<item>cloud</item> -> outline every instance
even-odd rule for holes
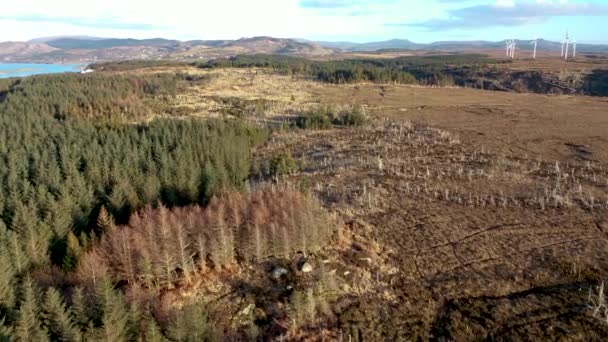
[[[410,26],[423,28],[432,31],[438,31],[456,29],[465,29],[498,26],[517,26],[541,22],[553,17],[598,16],[608,15],[608,5],[588,2],[570,2],[563,0],[556,1],[548,0],[526,1],[498,0],[493,4],[476,5],[447,11],[450,18],[440,18],[414,23],[396,23],[386,24],[390,26]],[[440,0],[445,3],[452,0]]]
[[[370,8],[398,3],[401,1],[399,0],[331,0],[300,0],[299,5],[304,8],[311,9],[325,9],[336,10],[358,8],[363,8],[368,9]]]
[[[25,22],[59,23],[68,24],[81,27],[91,27],[105,29],[103,28],[130,30],[146,30],[158,29],[163,28],[157,25],[142,23],[125,22],[114,18],[95,18],[73,17],[56,17],[36,15],[4,16],[0,15],[0,20],[15,20]]]
[[[307,8],[335,9],[338,8],[347,8],[352,7],[358,5],[361,1],[343,0],[301,0],[300,3],[301,6]]]

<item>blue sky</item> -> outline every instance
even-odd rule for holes
[[[431,0],[419,1],[397,0],[233,0],[175,0],[159,2],[147,0],[21,0],[4,2],[0,15],[0,41],[16,41],[48,36],[69,35],[85,35],[107,37],[127,37],[140,38],[161,37],[185,40],[192,39],[230,39],[263,35],[323,40],[363,42],[399,38],[422,42],[446,40],[501,40],[507,38],[542,38],[560,40],[567,29],[581,42],[594,43],[608,43],[605,25],[608,19],[608,0]]]

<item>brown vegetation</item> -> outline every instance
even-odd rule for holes
[[[293,191],[260,191],[249,195],[230,193],[212,199],[207,207],[194,206],[181,208],[169,209],[161,205],[155,209],[149,206],[130,218],[129,225],[115,227],[106,233],[96,248],[89,252],[80,264],[79,273],[82,279],[93,285],[100,273],[107,273],[115,281],[123,281],[133,286],[141,286],[149,289],[172,288],[177,281],[189,281],[195,273],[211,269],[229,268],[237,264],[263,260],[269,257],[288,257],[297,252],[306,253],[315,252],[333,236],[334,229],[329,217],[312,197]],[[97,266],[91,268],[91,262]]]

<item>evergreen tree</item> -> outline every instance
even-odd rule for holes
[[[97,298],[99,302],[101,314],[101,327],[97,330],[96,335],[98,339],[109,342],[117,342],[134,340],[135,335],[135,331],[133,323],[133,312],[126,303],[122,295],[113,290],[112,286],[108,280],[104,280],[98,287],[97,294]]]
[[[6,230],[2,221],[0,219],[0,308],[6,310],[12,310],[15,304],[15,300],[16,300],[14,291],[15,287],[16,279],[15,280],[16,272],[11,257],[9,239],[10,232]]]
[[[203,307],[200,303],[195,303],[186,306],[174,314],[173,318],[170,322],[167,333],[168,333],[168,337],[175,341],[191,342],[208,341],[213,340],[212,331],[208,323],[208,319]]]
[[[15,324],[14,336],[19,341],[49,341],[48,333],[45,328],[44,328],[40,319],[39,296],[38,290],[29,277],[23,280],[21,300]]]
[[[113,230],[115,226],[114,220],[107,210],[105,206],[102,206],[99,213],[97,220],[97,228],[98,228],[100,232],[104,233]]]
[[[14,289],[16,281],[15,277],[15,272],[9,258],[6,254],[5,250],[0,251],[0,308],[7,310],[9,310],[13,308],[15,304],[15,298]]]
[[[84,291],[82,287],[77,287],[73,289],[72,298],[70,308],[73,314],[75,324],[78,330],[82,331],[86,329],[89,325],[91,318],[91,313],[92,309],[88,301],[85,296]]]
[[[75,269],[78,264],[78,260],[80,256],[82,250],[79,239],[75,235],[72,231],[67,234],[67,240],[66,253],[64,256],[62,264],[63,269],[67,271],[71,271]]]
[[[23,246],[17,233],[13,231],[7,232],[8,246],[15,271],[19,274],[23,272],[28,268],[30,263],[30,259],[28,255],[23,252]]]
[[[37,265],[47,264],[48,260],[48,247],[50,234],[50,230],[48,226],[38,223],[36,211],[32,205],[19,205],[17,207],[13,221],[13,230],[18,233],[20,241],[23,241],[23,246],[26,254],[31,262]]]
[[[146,313],[146,317],[144,321],[144,328],[145,330],[142,335],[144,342],[165,342],[166,340],[158,324],[154,318],[150,313]]]
[[[73,321],[73,315],[71,311],[63,301],[60,293],[54,288],[47,289],[43,304],[43,321],[49,332],[51,339],[55,341],[80,341],[82,337],[78,328]]]

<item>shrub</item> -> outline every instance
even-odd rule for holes
[[[278,176],[286,174],[290,174],[294,172],[298,169],[297,163],[289,151],[281,151],[275,155],[271,161],[270,166],[270,171],[272,176]]]
[[[365,125],[367,118],[361,106],[356,106],[350,111],[342,114],[338,116],[334,119],[334,124],[338,125],[347,126],[353,126],[357,127]]]
[[[331,128],[332,124],[332,116],[331,112],[326,109],[318,109],[314,110],[300,114],[296,121],[297,127],[304,129],[313,129],[317,130],[322,129],[327,129]]]

